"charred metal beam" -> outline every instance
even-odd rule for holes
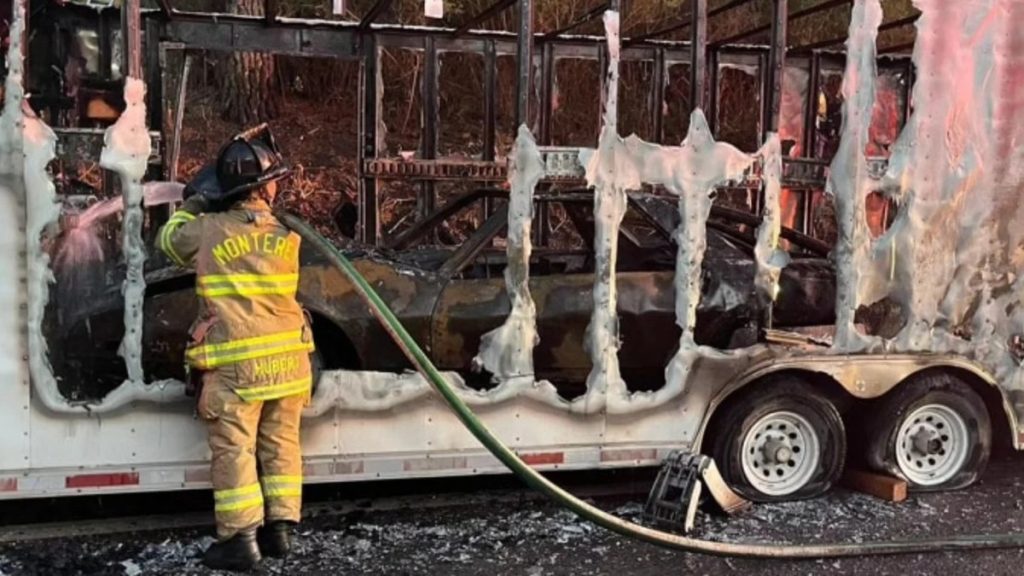
[[[652,137],[654,142],[659,144],[663,143],[664,133],[664,110],[666,86],[665,78],[667,73],[666,67],[665,52],[663,49],[656,49],[654,59],[652,63],[651,117],[652,127]]]
[[[712,48],[708,53],[709,87],[707,100],[706,117],[710,130],[713,135],[717,134],[718,122],[718,105],[720,89],[720,50]]]
[[[817,53],[812,53],[810,61],[808,94],[805,112],[805,129],[803,137],[803,157],[810,158],[814,158],[817,136],[816,129],[816,125],[820,84],[820,55]]]
[[[368,30],[371,26],[392,3],[393,0],[377,0],[360,22],[357,29],[362,32]]]
[[[386,246],[390,249],[397,250],[404,250],[420,239],[429,231],[435,228],[454,214],[482,199],[487,200],[493,198],[508,197],[508,192],[498,188],[490,188],[484,187],[475,189],[458,196],[451,200],[387,242]]]
[[[547,33],[542,37],[545,39],[555,38],[586,24],[603,14],[611,5],[611,1],[605,1],[584,14],[569,24],[563,27]]]
[[[540,145],[547,146],[551,144],[551,132],[552,124],[555,83],[555,73],[554,44],[545,44],[542,49],[541,66],[541,100],[539,110],[539,127],[538,141]]]
[[[477,25],[492,18],[511,7],[518,0],[498,0],[482,12],[471,18],[456,29],[452,34],[456,37],[463,35]]]
[[[770,132],[779,132],[780,114],[786,53],[788,21],[787,17],[788,7],[788,0],[773,0],[774,9],[771,30],[771,40],[767,62],[767,72],[766,97],[764,103],[764,116],[766,124],[763,136]]]
[[[884,54],[901,53],[906,52],[913,49],[915,42],[907,42],[898,44],[887,46],[878,50],[878,54]]]
[[[147,86],[146,98],[148,119],[147,124],[151,129],[163,132],[164,126],[162,115],[163,108],[162,63],[162,52],[160,39],[162,34],[162,21],[155,18],[146,18],[145,23],[145,37],[146,41],[144,46],[146,62],[144,68]]]
[[[167,19],[173,18],[174,14],[174,9],[170,5],[169,0],[157,0],[160,10],[163,16]]]
[[[822,41],[794,48],[791,52],[806,52],[826,48],[843,44],[847,40],[847,36],[845,35],[840,37],[836,37]],[[915,23],[921,13],[882,24],[878,27],[878,32],[883,32],[888,30],[897,29]]]
[[[439,100],[438,69],[438,54],[434,38],[426,37],[424,47],[424,68],[422,76],[421,91],[423,111],[423,128],[421,136],[421,157],[430,161],[436,158],[438,145]],[[422,183],[418,205],[420,218],[433,211],[435,204],[435,189],[432,182],[427,181]]]
[[[141,19],[140,0],[126,0],[121,13],[124,50],[124,64],[126,76],[142,79]]]
[[[379,50],[374,36],[370,35],[366,38],[363,46],[365,51],[360,70],[360,84],[359,89],[360,99],[359,122],[359,153],[358,218],[360,241],[370,245],[375,245],[379,237],[379,215],[378,181],[376,176],[366,173],[364,166],[366,162],[377,158],[379,150],[378,124],[381,112],[380,71]]]
[[[518,0],[520,12],[518,31],[517,54],[517,73],[515,125],[529,124],[531,118],[530,107],[533,79],[532,67],[534,43],[533,25],[534,7],[534,0]],[[501,0],[502,3],[510,0]]]
[[[820,4],[803,9],[788,15],[788,22],[811,15],[843,5],[851,4],[852,0],[828,0]],[[718,40],[711,44],[717,47],[731,44],[772,30],[772,22],[746,31],[741,32],[723,39]],[[777,14],[773,18],[773,22],[778,17]]]
[[[440,27],[411,28],[392,25],[377,25],[365,33],[358,32],[358,23],[334,21],[304,21],[296,19],[279,19],[272,27],[265,26],[262,17],[248,17],[232,14],[216,15],[176,12],[175,19],[164,23],[164,36],[185,44],[190,49],[228,51],[259,51],[285,55],[351,58],[361,57],[362,51],[356,39],[372,34],[376,39],[378,47],[422,50],[423,39],[428,36],[434,37],[439,52],[462,52],[483,53],[485,42],[494,41],[499,56],[516,54],[519,38],[513,32],[479,30],[470,32],[459,38],[452,38],[452,29]],[[535,35],[534,39],[538,46],[549,44],[557,45],[559,57],[576,58],[596,58],[598,48],[606,43],[604,37],[592,35],[546,39],[541,35]],[[668,60],[683,60],[689,57],[688,42],[662,41],[656,45],[644,45],[622,50],[622,61],[650,60],[655,48],[665,48]]]
[[[705,110],[707,102],[707,22],[708,17],[707,0],[691,0],[691,21],[693,25],[691,29],[691,77],[690,112],[697,108]]]
[[[264,0],[264,21],[267,26],[273,25],[277,20],[279,8],[279,0]]]
[[[483,161],[494,162],[496,155],[497,111],[497,53],[494,41],[486,41],[484,47],[484,112],[485,120],[482,157]],[[482,211],[483,220],[487,219],[493,211],[492,200],[488,197],[483,200]]]
[[[493,161],[495,157],[497,122],[497,60],[495,43],[488,40],[485,44],[484,59],[484,108],[485,124],[483,138],[483,147],[482,156],[484,161]]]

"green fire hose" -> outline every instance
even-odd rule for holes
[[[826,558],[902,554],[973,549],[1024,548],[1024,534],[961,536],[935,539],[876,542],[803,545],[782,545],[767,543],[731,543],[702,540],[653,529],[621,519],[575,497],[550,481],[525,463],[487,428],[458,396],[388,307],[345,256],[332,244],[301,219],[289,213],[278,213],[280,220],[321,252],[349,278],[374,315],[415,367],[436,389],[466,427],[491,453],[528,485],[583,518],[616,533],[675,550],[733,557],[790,559],[807,558]]]

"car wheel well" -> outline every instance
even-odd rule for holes
[[[344,330],[328,317],[311,311],[313,337],[323,368],[327,370],[343,369],[356,370],[361,369],[362,363],[355,346]]]

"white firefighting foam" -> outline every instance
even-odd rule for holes
[[[0,366],[0,380],[7,386],[21,385],[28,377],[26,366],[19,360],[26,347],[24,335],[24,320],[20,306],[25,304],[25,290],[21,282],[27,263],[22,255],[24,238],[20,230],[23,220],[24,165],[21,127],[24,122],[22,107],[24,95],[22,86],[23,70],[22,40],[25,22],[25,3],[15,3],[13,17],[9,33],[10,42],[7,56],[8,72],[5,84],[4,108],[0,120],[0,269],[5,272],[0,280],[0,303],[5,311],[0,317],[0,349],[5,351]],[[29,337],[39,336],[39,341],[45,344],[38,331]]]
[[[124,358],[129,382],[145,382],[142,363],[143,309],[145,291],[144,268],[146,257],[146,247],[142,236],[144,220],[142,179],[145,174],[151,150],[151,140],[146,126],[145,85],[140,79],[128,77],[125,82],[124,93],[126,108],[116,122],[106,132],[100,162],[102,167],[117,173],[120,178],[125,208],[122,236],[123,240],[123,252],[126,263],[126,278],[123,285],[125,334],[118,352]]]
[[[1020,202],[1022,175],[1019,144],[1024,138],[1024,126],[1020,121],[1018,88],[1024,67],[1024,31],[1019,28],[1024,6],[1014,0],[971,0],[960,2],[913,0],[920,13],[913,59],[918,71],[913,93],[915,110],[896,143],[882,187],[901,206],[895,223],[867,252],[862,236],[848,234],[840,239],[841,293],[857,297],[837,301],[837,315],[850,319],[857,304],[867,304],[886,296],[899,305],[905,318],[903,330],[884,346],[895,352],[954,352],[980,362],[996,377],[1001,387],[1019,395],[1024,389],[1024,374],[1015,341],[1024,331],[1024,203]],[[859,1],[851,27],[851,38],[874,37],[880,19],[877,0]],[[856,179],[859,172],[832,168],[837,200],[856,207],[866,191]],[[840,215],[844,230],[858,229],[864,214],[849,209]],[[870,90],[869,79],[849,72],[846,79],[852,93]],[[874,43],[864,46],[863,63],[874,58]],[[856,114],[872,104],[856,100]],[[844,132],[859,130],[858,125],[846,125]],[[843,350],[862,338],[854,335]],[[862,146],[852,152],[861,156]],[[850,162],[850,154],[839,159]]]
[[[841,240],[836,254],[840,277],[838,352],[856,351],[873,342],[856,332],[852,320],[857,307],[887,295],[902,306],[908,322],[898,337],[884,346],[900,352],[952,351],[981,361],[1008,390],[1024,390],[1024,375],[1008,340],[1024,331],[1024,245],[1024,204],[1017,200],[1022,167],[1015,142],[1024,141],[1024,127],[1015,116],[1014,97],[1024,58],[1024,33],[1013,25],[1024,17],[1024,7],[1011,0],[971,0],[957,4],[938,0],[914,0],[921,12],[914,58],[919,74],[914,90],[915,113],[898,140],[883,187],[901,206],[896,225],[872,246],[864,220],[864,197],[871,189],[864,161],[875,79],[875,39],[882,16],[878,0],[856,1],[844,89],[846,105],[843,143],[832,169],[830,187],[840,207]],[[618,14],[605,16],[610,59],[604,126],[598,150],[584,155],[588,180],[595,188],[596,239],[595,313],[587,338],[594,363],[587,394],[573,403],[560,398],[551,384],[522,377],[504,381],[492,391],[473,391],[449,374],[464,398],[477,405],[497,403],[520,395],[574,412],[629,413],[660,405],[684,391],[690,368],[700,360],[728,355],[694,345],[692,333],[711,194],[717,184],[742,175],[754,158],[729,146],[714,142],[700,110],[694,112],[683,147],[663,147],[618,135],[616,123],[618,50]],[[680,197],[679,258],[676,281],[678,321],[683,330],[679,353],[667,369],[668,385],[656,392],[630,394],[619,376],[615,281],[616,242],[627,190],[639,188],[641,182],[661,184]],[[27,230],[43,233],[54,219],[52,185],[43,171],[53,148],[41,123],[29,131],[21,114],[20,48],[12,33],[12,73],[8,78],[7,103],[0,125],[0,183],[29,199]],[[384,410],[423,397],[430,389],[418,375],[327,372],[310,410],[317,415],[337,406],[363,411]],[[47,365],[40,323],[50,277],[44,254],[30,257],[31,293],[29,347],[36,396],[54,410],[75,411],[60,396]],[[781,265],[775,207],[778,140],[771,138],[763,149],[768,207],[758,237],[759,286],[770,292]],[[145,386],[133,379],[90,410],[107,411],[137,399],[160,401],[182,397],[180,386]],[[129,182],[144,163],[141,140],[146,128],[113,148],[135,157],[104,162],[119,166]],[[138,305],[144,286],[128,281],[125,294]],[[510,294],[522,287],[525,277],[510,272]],[[138,193],[126,187],[128,208],[138,210]],[[527,139],[517,153],[532,156],[537,148]],[[527,313],[514,321],[525,322],[535,335],[535,319]],[[127,88],[140,99],[145,87],[137,81]],[[128,254],[141,246],[126,238]],[[529,251],[526,229],[520,258]],[[15,326],[8,326],[4,342],[14,337]],[[514,180],[534,177],[522,170]],[[26,162],[20,162],[23,140]]]
[[[875,98],[875,87],[877,72],[876,37],[883,15],[879,0],[863,0],[855,3],[852,12],[842,93],[844,99],[843,110],[843,130],[838,150],[832,163],[826,192],[835,197],[839,238],[834,253],[837,275],[835,348],[842,351],[864,350],[871,341],[855,329],[854,312],[871,297],[863,291],[869,285],[870,271],[870,236],[866,216],[866,199],[874,184],[869,178],[865,152],[869,139],[869,130]]]
[[[473,361],[477,366],[481,366],[501,382],[527,377],[531,384],[534,378],[533,351],[539,341],[537,332],[536,309],[529,288],[529,270],[532,247],[531,238],[535,188],[544,173],[544,164],[533,137],[525,125],[520,127],[510,165],[510,181],[511,190],[508,211],[508,228],[506,252],[508,264],[504,273],[506,287],[511,303],[511,312],[502,325],[482,336],[479,354]]]
[[[597,411],[605,404],[608,393],[624,393],[627,387],[621,378],[617,354],[620,346],[618,328],[616,274],[619,228],[626,211],[626,190],[638,188],[640,183],[635,170],[623,161],[619,150],[622,145],[617,129],[619,66],[619,13],[612,11],[604,13],[604,22],[608,40],[608,65],[604,103],[604,123],[597,150],[586,164],[586,178],[588,185],[595,189],[594,202],[595,234],[594,242],[595,264],[595,279],[593,289],[594,309],[585,336],[585,340],[593,367],[587,379],[587,393],[575,403],[581,412]]]
[[[763,167],[764,195],[762,221],[757,233],[757,240],[754,253],[757,265],[757,273],[755,279],[755,286],[761,296],[761,301],[765,303],[774,302],[777,296],[781,271],[789,262],[789,255],[779,248],[782,218],[780,202],[782,171],[782,155],[779,134],[770,133],[760,153]]]

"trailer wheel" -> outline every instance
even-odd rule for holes
[[[725,412],[716,417],[716,423],[711,431],[712,453],[724,477],[733,489],[751,501],[766,502],[805,499],[823,494],[838,480],[845,462],[846,436],[841,416],[835,406],[811,386],[791,377],[766,384],[722,408]]]
[[[987,464],[991,450],[991,423],[984,402],[967,384],[949,374],[935,373],[923,376],[900,387],[881,399],[871,411],[867,429],[867,462],[872,469],[906,479],[911,488],[920,491],[957,489],[967,486],[977,480]]]

